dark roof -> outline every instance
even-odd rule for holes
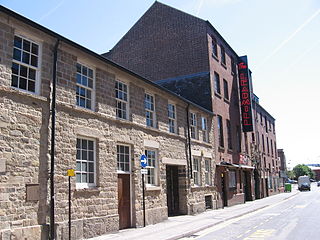
[[[184,98],[165,88],[143,77],[132,71],[131,71],[124,67],[106,58],[101,55],[96,53],[89,49],[82,46],[75,42],[70,40],[55,32],[29,19],[1,5],[0,6],[0,11],[7,14],[12,17],[17,19],[43,32],[53,37],[74,47],[79,49],[84,52],[92,56],[125,72],[145,82],[150,85],[151,85],[176,97],[183,101],[196,107],[209,114],[213,115],[214,113]]]

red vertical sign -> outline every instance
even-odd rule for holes
[[[246,56],[239,57],[238,64],[239,83],[241,107],[241,112],[242,124],[243,132],[249,132],[253,131],[252,107],[251,94],[251,85],[249,75],[249,71],[248,67],[247,58]]]

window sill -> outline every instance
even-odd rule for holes
[[[228,149],[227,151],[230,155],[231,153],[232,155],[233,151],[232,149]]]
[[[222,98],[221,94],[220,94],[216,92],[215,91],[215,96],[221,99],[222,99]]]
[[[218,148],[219,153],[220,152],[225,152],[225,148],[220,146]]]
[[[146,191],[161,191],[161,187],[159,186],[146,186]]]
[[[226,70],[227,68],[226,64],[221,62],[221,64]]]
[[[216,55],[212,53],[212,57],[218,62],[219,62],[218,56],[216,56]]]
[[[228,104],[230,104],[230,101],[228,99],[224,98],[224,102]]]

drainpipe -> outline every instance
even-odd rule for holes
[[[189,109],[190,105],[189,102],[186,109],[187,115],[187,136],[188,140],[187,142],[188,144],[189,158],[190,173],[189,174],[191,180],[193,177],[193,173],[192,175],[193,170],[192,165],[191,146],[191,139],[190,130]]]
[[[57,58],[57,54],[59,42],[58,38],[54,48],[53,73],[52,91],[51,100],[51,158],[50,179],[50,240],[54,240],[55,238],[55,207],[54,203],[55,199],[54,186],[54,177],[55,155],[55,133],[56,101],[56,78]]]

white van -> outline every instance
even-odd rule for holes
[[[298,179],[298,188],[300,191],[305,190],[311,191],[310,190],[310,180],[309,176],[300,176]]]

